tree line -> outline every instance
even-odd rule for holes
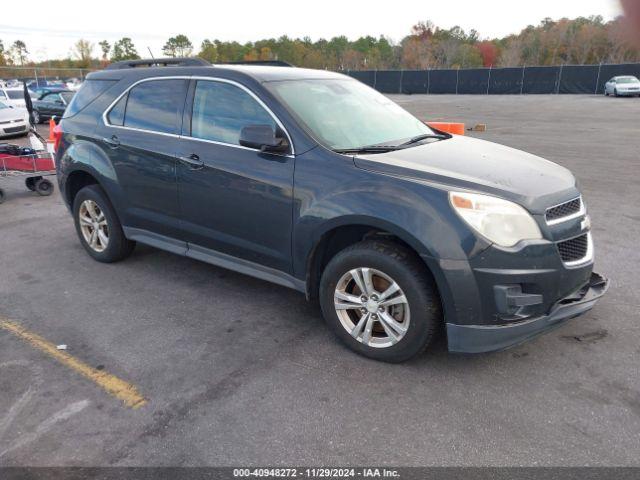
[[[197,48],[184,33],[168,38],[162,49],[162,55],[172,57],[197,56],[214,63],[260,60],[280,60],[302,67],[337,70],[453,68],[496,67],[573,64],[640,62],[640,51],[628,40],[623,19],[619,18],[606,22],[599,16],[559,20],[544,19],[537,25],[528,26],[519,33],[496,39],[482,39],[476,30],[466,31],[457,26],[449,29],[440,28],[429,21],[418,22],[400,42],[394,42],[384,36],[365,36],[351,41],[345,36],[313,41],[309,37],[292,39],[287,36],[244,43],[206,39]],[[76,42],[68,58],[35,63],[29,61],[29,52],[25,43],[19,40],[6,47],[0,42],[0,66],[29,66],[51,68],[100,68],[114,61],[140,58],[141,54],[130,37],[124,37],[112,43],[104,39],[96,45],[82,38]]]

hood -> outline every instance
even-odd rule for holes
[[[27,115],[27,110],[23,108],[19,108],[14,106],[14,108],[4,108],[0,109],[0,121],[24,120],[26,113]]]
[[[574,176],[565,168],[542,158],[513,148],[477,139],[461,136],[453,136],[452,138],[419,146],[386,153],[361,155],[354,157],[354,161],[357,167],[376,172],[407,177],[441,185],[447,189],[458,188],[491,194],[519,203],[533,213],[543,213],[546,208],[576,197],[579,193]]]
[[[24,99],[10,99],[8,100],[4,100],[4,103],[7,103],[14,106],[15,107],[23,107],[23,109],[26,105],[26,103]]]

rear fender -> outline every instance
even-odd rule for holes
[[[69,178],[75,172],[82,171],[92,176],[105,191],[116,210],[121,211],[120,207],[123,199],[123,193],[117,178],[116,172],[108,156],[104,151],[93,142],[85,140],[74,139],[72,142],[67,143],[68,147],[57,161],[58,177],[58,182],[65,201],[69,204],[69,200],[66,190],[66,186]]]

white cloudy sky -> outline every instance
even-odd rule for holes
[[[0,39],[7,45],[18,39],[25,41],[33,60],[69,56],[71,45],[80,37],[96,43],[104,38],[112,42],[123,36],[131,37],[141,54],[146,54],[148,46],[157,57],[166,38],[184,32],[196,46],[205,38],[246,41],[282,36],[321,38],[344,35],[352,39],[365,35],[384,35],[397,41],[408,33],[412,25],[421,20],[430,20],[439,26],[447,28],[458,25],[467,30],[475,27],[483,37],[496,37],[515,32],[546,17],[552,18],[601,15],[609,19],[621,14],[618,0],[387,0],[383,2],[372,0],[255,0],[217,1],[184,0],[144,2],[133,0],[90,0],[54,1],[54,9],[50,0],[32,0],[28,2],[8,1],[0,11]]]

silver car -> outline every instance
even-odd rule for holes
[[[9,136],[22,135],[26,135],[30,132],[29,119],[29,114],[27,110],[19,107],[15,107],[4,102],[0,101],[0,138]]]
[[[634,76],[618,76],[610,79],[605,85],[605,90],[604,92],[606,96],[612,95],[617,96],[634,96],[636,95],[640,96],[640,80]]]

